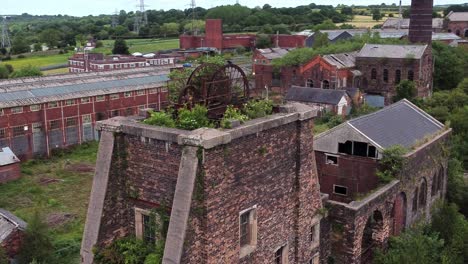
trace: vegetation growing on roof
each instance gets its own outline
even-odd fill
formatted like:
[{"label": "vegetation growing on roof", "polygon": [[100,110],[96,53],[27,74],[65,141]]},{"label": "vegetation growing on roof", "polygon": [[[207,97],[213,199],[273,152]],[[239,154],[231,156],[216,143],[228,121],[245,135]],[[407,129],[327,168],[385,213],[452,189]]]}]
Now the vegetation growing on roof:
[{"label": "vegetation growing on roof", "polygon": [[386,39],[380,38],[379,34],[376,33],[372,34],[367,33],[360,36],[356,36],[351,39],[336,42],[332,45],[324,46],[317,48],[302,48],[296,49],[291,51],[282,58],[275,59],[271,62],[275,67],[292,66],[297,66],[303,64],[307,62],[314,57],[318,55],[330,54],[337,53],[349,52],[358,50],[362,48],[364,44],[368,43],[375,44],[408,44],[407,40],[393,39]]},{"label": "vegetation growing on roof", "polygon": [[399,175],[404,165],[405,160],[403,156],[407,151],[407,149],[400,145],[394,145],[384,150],[382,159],[380,161],[381,168],[376,172],[378,178],[381,183],[388,183],[394,179]]},{"label": "vegetation growing on roof", "polygon": [[231,105],[229,105],[226,110],[224,114],[223,118],[220,123],[221,128],[225,128],[226,129],[231,128],[232,124],[230,123],[234,120],[238,120],[241,124],[248,120],[250,118],[249,117],[241,113],[241,111],[237,108]]}]

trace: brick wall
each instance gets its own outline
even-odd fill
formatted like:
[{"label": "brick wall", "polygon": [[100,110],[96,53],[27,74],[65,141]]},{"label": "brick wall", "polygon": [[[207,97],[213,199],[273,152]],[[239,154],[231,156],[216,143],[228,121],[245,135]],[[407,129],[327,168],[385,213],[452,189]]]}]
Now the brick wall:
[{"label": "brick wall", "polygon": [[19,163],[16,163],[12,164],[4,166],[0,166],[0,184],[8,182],[14,180],[19,179],[21,175],[20,166],[20,164]]},{"label": "brick wall", "polygon": [[[467,38],[466,37],[468,36],[468,21],[449,21],[448,24],[448,28],[447,26],[448,31],[458,35],[458,36]],[[456,33],[458,32],[459,34]]]},{"label": "brick wall", "polygon": [[13,258],[19,254],[20,252],[21,247],[23,238],[23,232],[17,229],[11,233],[0,245],[4,249],[6,254],[9,258]]}]

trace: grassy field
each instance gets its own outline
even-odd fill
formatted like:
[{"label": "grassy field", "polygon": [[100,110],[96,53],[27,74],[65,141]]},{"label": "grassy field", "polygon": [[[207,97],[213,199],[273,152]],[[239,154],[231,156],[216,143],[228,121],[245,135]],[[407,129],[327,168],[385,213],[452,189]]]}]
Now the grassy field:
[{"label": "grassy field", "polygon": [[10,211],[27,221],[37,210],[49,225],[58,263],[79,263],[79,252],[93,176],[98,144],[94,142],[89,144],[76,147],[72,152],[60,155],[50,160],[31,160],[22,164],[22,178],[16,181],[0,185],[0,207]]},{"label": "grassy field", "polygon": [[[179,48],[179,39],[165,39],[167,40],[161,39],[129,39],[125,41],[129,47],[130,53],[138,52],[145,53],[153,52],[161,50],[172,49]],[[113,40],[103,40],[104,47],[96,49],[97,52],[102,52],[106,54],[111,54],[114,42]]]},{"label": "grassy field", "polygon": [[[150,52],[154,52],[159,50],[172,49],[179,48],[179,39],[169,39],[165,40],[157,39],[130,39],[126,41],[131,53],[136,52],[146,53]],[[35,67],[42,67],[55,65],[60,64],[67,63],[67,59],[74,53],[69,53],[67,54],[61,54],[45,56],[32,56],[27,58],[17,59],[13,59],[9,61],[4,62],[0,62],[0,63],[11,64],[15,69],[19,69],[31,65]],[[104,47],[96,49],[94,52],[101,52],[107,54],[111,54],[112,49],[114,41],[112,40],[103,40]],[[44,74],[66,73],[67,71],[62,70],[58,69],[60,70],[46,71],[45,70]]]},{"label": "grassy field", "polygon": [[[382,20],[378,21],[373,20],[371,16],[355,15],[357,16],[354,16],[353,20],[345,23],[353,25],[359,28],[371,28],[375,25],[379,24],[383,24],[383,22],[388,18],[386,17],[382,18]],[[339,24],[338,24],[336,25],[341,25]]]},{"label": "grassy field", "polygon": [[44,75],[49,75],[60,74],[64,74],[69,72],[68,68],[59,68],[61,69],[57,69],[51,70],[43,71]]}]

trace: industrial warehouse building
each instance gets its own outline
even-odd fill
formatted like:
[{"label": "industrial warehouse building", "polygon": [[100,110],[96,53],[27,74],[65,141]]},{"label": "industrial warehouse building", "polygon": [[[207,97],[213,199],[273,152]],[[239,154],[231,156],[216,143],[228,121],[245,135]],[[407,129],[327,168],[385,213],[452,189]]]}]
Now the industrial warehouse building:
[{"label": "industrial warehouse building", "polygon": [[160,67],[101,73],[85,73],[21,79],[13,79],[0,82],[0,147],[9,147],[21,160],[40,155],[49,155],[53,149],[66,147],[88,141],[97,139],[98,135],[94,128],[97,121],[102,120],[115,116],[127,116],[137,114],[139,109],[150,108],[159,109],[167,100],[165,89],[170,68],[166,67]]}]

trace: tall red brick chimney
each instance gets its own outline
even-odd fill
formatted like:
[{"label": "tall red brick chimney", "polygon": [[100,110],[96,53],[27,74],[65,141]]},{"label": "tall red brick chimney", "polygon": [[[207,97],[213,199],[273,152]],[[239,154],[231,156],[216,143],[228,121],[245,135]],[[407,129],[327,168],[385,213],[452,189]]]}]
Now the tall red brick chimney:
[{"label": "tall red brick chimney", "polygon": [[409,39],[411,43],[425,43],[430,44],[432,41],[432,20],[433,4],[433,0],[412,0],[410,16]]},{"label": "tall red brick chimney", "polygon": [[205,43],[201,46],[210,47],[214,47],[220,50],[222,50],[223,46],[223,37],[222,24],[222,20],[220,19],[207,19],[206,21],[205,32],[206,38]]}]

